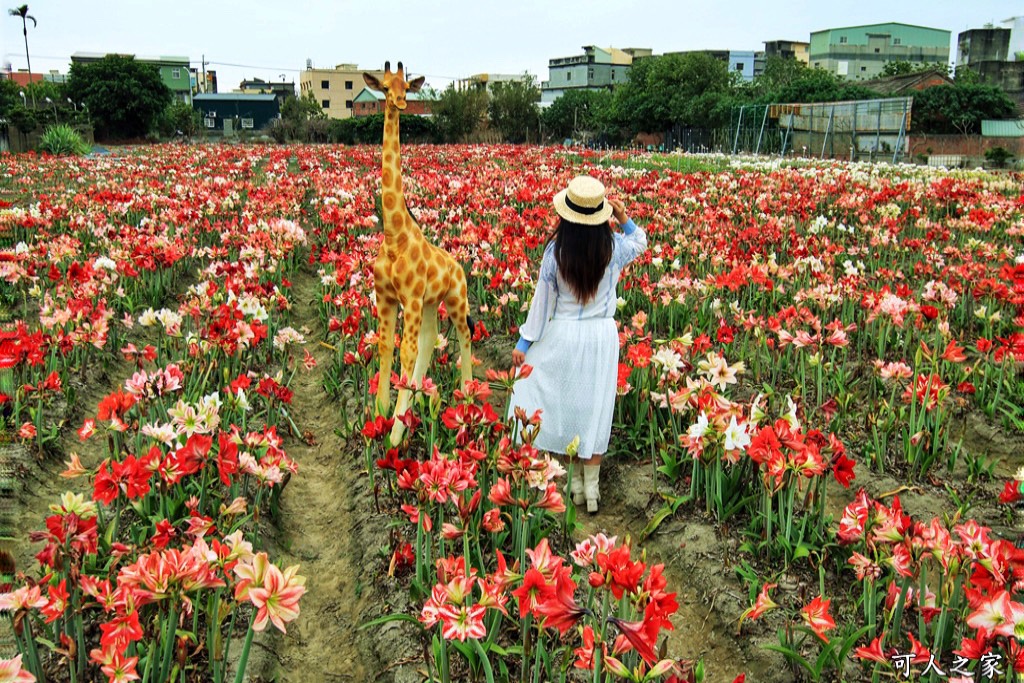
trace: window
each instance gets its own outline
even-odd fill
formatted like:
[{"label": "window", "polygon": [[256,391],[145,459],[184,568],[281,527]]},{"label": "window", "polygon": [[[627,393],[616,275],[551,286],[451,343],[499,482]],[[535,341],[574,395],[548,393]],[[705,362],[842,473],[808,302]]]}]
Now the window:
[{"label": "window", "polygon": [[353,101],[351,100],[346,100],[346,105],[345,105],[347,109],[352,109],[353,107]]},{"label": "window", "polygon": [[876,53],[880,53],[880,48],[876,48],[878,47],[874,48],[874,52]]},{"label": "window", "polygon": [[328,90],[329,90],[329,81],[327,80],[322,80],[321,83],[321,89]]},{"label": "window", "polygon": [[592,68],[588,68],[587,75],[588,80],[593,80],[594,76],[594,69]]},{"label": "window", "polygon": [[246,129],[254,129],[254,118],[241,118],[241,128]]},{"label": "window", "polygon": [[611,71],[611,80],[615,80],[615,71],[613,68]]},{"label": "window", "polygon": [[842,44],[847,44],[848,40],[847,36],[840,36],[839,39],[839,43]]},{"label": "window", "polygon": [[901,45],[901,38],[894,38],[893,41],[893,45]]},{"label": "window", "polygon": [[352,90],[353,88],[353,81],[350,80],[345,82],[345,89],[348,90]]},{"label": "window", "polygon": [[322,100],[321,104],[322,108],[326,109],[330,107],[330,100]]},{"label": "window", "polygon": [[815,68],[820,67],[820,62],[815,62],[814,65]]},{"label": "window", "polygon": [[572,76],[572,72],[570,71],[566,73],[566,80],[569,81],[571,80]]},{"label": "window", "polygon": [[866,70],[866,66],[861,66],[860,69],[863,72],[867,71]]},{"label": "window", "polygon": [[214,128],[216,123],[215,118],[209,116],[204,118],[204,123],[205,127],[210,128]]},{"label": "window", "polygon": [[172,68],[171,73],[172,79],[176,80],[180,79],[181,75],[181,71],[180,68]]},{"label": "window", "polygon": [[735,71],[741,72],[745,69],[743,63],[738,63],[736,64],[735,65]]}]

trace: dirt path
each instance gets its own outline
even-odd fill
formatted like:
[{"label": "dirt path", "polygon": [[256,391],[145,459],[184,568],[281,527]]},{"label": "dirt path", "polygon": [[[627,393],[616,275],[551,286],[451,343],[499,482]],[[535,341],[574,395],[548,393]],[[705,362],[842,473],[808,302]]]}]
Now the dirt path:
[{"label": "dirt path", "polygon": [[306,267],[294,277],[292,325],[306,336],[306,347],[317,360],[317,367],[307,372],[301,366],[292,383],[294,420],[301,431],[311,433],[311,444],[291,437],[285,440],[286,451],[298,464],[298,474],[291,479],[283,493],[275,543],[279,566],[302,565],[299,574],[306,577],[306,592],[300,604],[301,614],[275,648],[280,667],[278,680],[290,683],[308,681],[371,680],[373,671],[366,666],[359,644],[367,635],[356,630],[372,590],[372,579],[362,562],[366,549],[357,530],[364,514],[356,492],[367,484],[359,479],[359,466],[345,453],[344,442],[335,432],[342,424],[340,403],[328,399],[322,387],[323,374],[331,362],[331,352],[318,343],[322,336],[316,309],[317,277]]}]

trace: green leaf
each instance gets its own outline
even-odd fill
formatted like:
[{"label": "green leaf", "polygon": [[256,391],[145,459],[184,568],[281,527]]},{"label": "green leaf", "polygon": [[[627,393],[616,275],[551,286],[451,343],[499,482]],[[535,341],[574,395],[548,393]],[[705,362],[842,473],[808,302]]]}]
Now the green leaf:
[{"label": "green leaf", "polygon": [[764,649],[774,651],[781,653],[788,661],[795,662],[801,665],[804,669],[813,674],[814,669],[808,661],[798,653],[790,649],[780,645],[769,644],[761,647]]},{"label": "green leaf", "polygon": [[358,626],[356,630],[362,630],[395,621],[404,621],[412,623],[418,626],[421,631],[426,630],[421,622],[413,616],[406,614],[393,614],[384,616]]}]

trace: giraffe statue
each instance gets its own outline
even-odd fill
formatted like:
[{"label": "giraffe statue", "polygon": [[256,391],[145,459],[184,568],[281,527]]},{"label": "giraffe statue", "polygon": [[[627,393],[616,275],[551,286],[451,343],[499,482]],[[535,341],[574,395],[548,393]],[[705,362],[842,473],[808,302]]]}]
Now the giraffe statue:
[{"label": "giraffe statue", "polygon": [[[457,332],[460,350],[462,388],[472,379],[471,322],[469,316],[466,275],[462,267],[450,254],[428,242],[410,212],[403,192],[399,136],[399,115],[406,107],[406,92],[419,92],[425,79],[422,75],[410,82],[405,81],[403,65],[400,61],[394,74],[386,61],[382,80],[368,73],[363,74],[367,87],[385,93],[385,118],[382,152],[382,206],[384,239],[374,265],[375,291],[378,322],[380,367],[376,400],[377,414],[385,414],[390,406],[390,387],[398,306],[403,308],[404,326],[400,351],[401,375],[419,385],[430,361],[437,337],[439,304],[443,302]],[[394,416],[399,417],[408,409],[412,391],[403,388],[398,395]],[[391,435],[392,446],[401,442],[405,425],[396,418]]]}]

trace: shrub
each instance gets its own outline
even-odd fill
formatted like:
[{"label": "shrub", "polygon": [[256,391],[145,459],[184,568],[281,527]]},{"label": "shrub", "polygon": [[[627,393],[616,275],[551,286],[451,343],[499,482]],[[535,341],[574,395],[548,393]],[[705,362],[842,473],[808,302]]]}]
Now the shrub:
[{"label": "shrub", "polygon": [[83,155],[91,152],[91,146],[83,140],[79,133],[66,123],[49,127],[41,137],[39,145],[40,149],[55,155]]},{"label": "shrub", "polygon": [[985,151],[985,159],[998,168],[1005,166],[1006,162],[1013,158],[1015,156],[1006,149],[1000,146],[998,146]]}]

